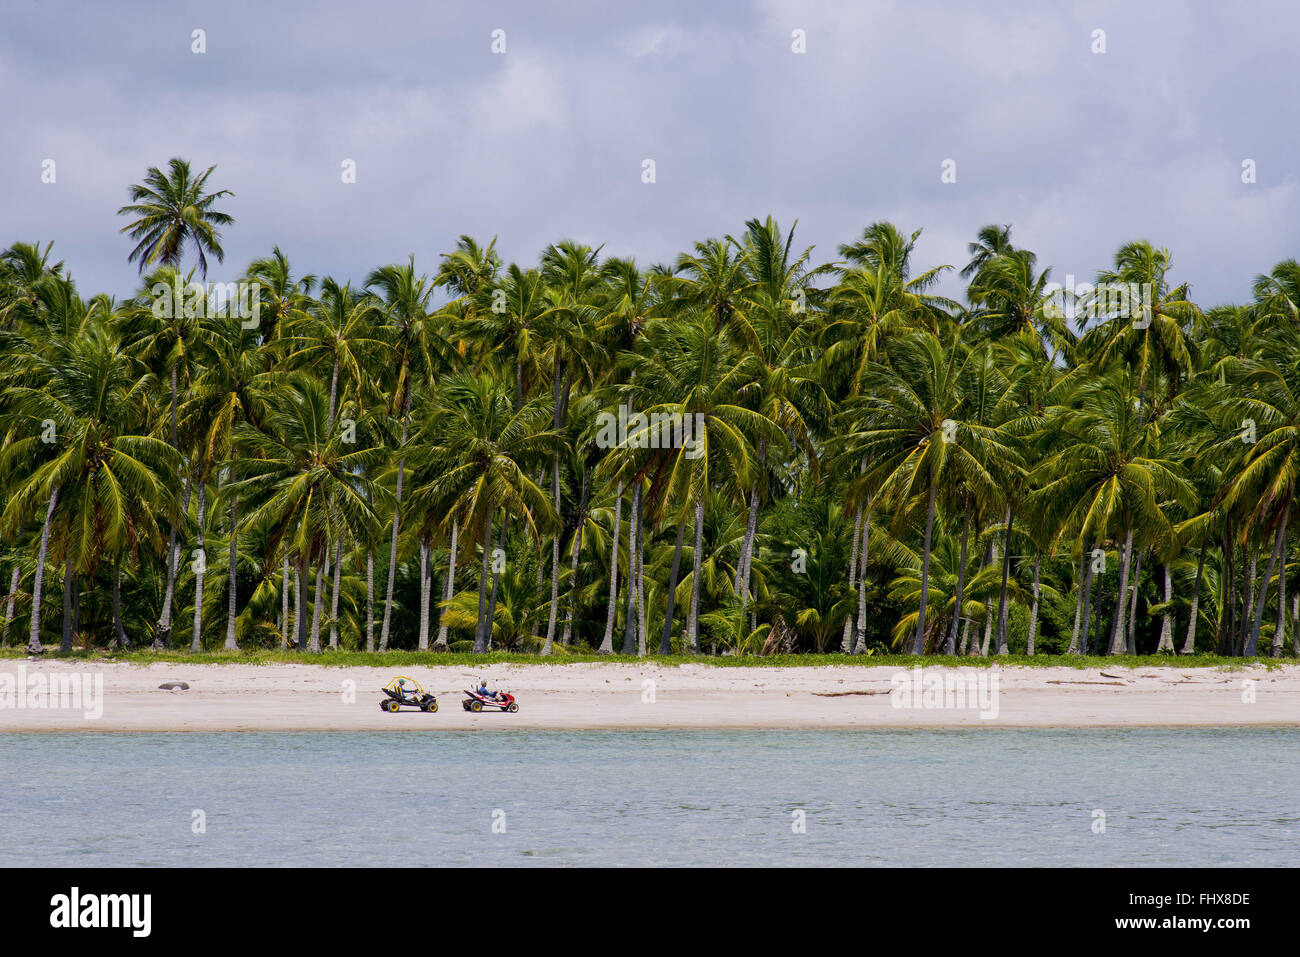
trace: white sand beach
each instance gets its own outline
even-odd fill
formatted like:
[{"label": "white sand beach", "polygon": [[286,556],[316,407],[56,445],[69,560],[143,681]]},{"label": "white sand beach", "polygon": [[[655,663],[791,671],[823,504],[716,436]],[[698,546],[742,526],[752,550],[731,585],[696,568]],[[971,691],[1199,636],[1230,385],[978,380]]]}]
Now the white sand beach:
[{"label": "white sand beach", "polygon": [[[493,665],[476,672],[462,666],[404,668],[439,699],[438,713],[380,711],[381,686],[398,673],[395,669],[326,667],[313,665],[135,664],[10,659],[0,664],[0,731],[282,731],[583,729],[826,728],[844,729],[911,728],[1300,725],[1300,666],[1239,669],[1156,667],[1091,669],[1061,667],[925,668],[919,673],[894,667],[730,667],[642,664]],[[479,676],[518,696],[519,713],[463,711],[460,692]],[[953,693],[952,680],[979,681],[985,683],[962,697]],[[66,681],[50,682],[74,676],[88,700],[71,701]],[[922,692],[939,678],[948,682],[946,697]],[[189,690],[161,690],[166,682],[186,682]],[[895,685],[902,682],[916,692],[911,702]],[[63,699],[42,690],[62,685]]]}]

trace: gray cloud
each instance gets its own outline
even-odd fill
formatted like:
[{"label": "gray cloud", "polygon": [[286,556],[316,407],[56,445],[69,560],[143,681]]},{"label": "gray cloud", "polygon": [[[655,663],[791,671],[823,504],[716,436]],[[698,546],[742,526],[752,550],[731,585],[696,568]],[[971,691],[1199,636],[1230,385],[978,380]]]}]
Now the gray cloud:
[{"label": "gray cloud", "polygon": [[[1245,298],[1253,275],[1298,252],[1300,229],[1293,66],[1300,16],[1289,4],[1079,3],[1070,5],[808,2],[607,4],[247,3],[140,6],[19,0],[8,8],[0,55],[6,119],[0,141],[0,242],[53,239],[84,291],[130,292],[136,280],[116,213],[128,184],[175,154],[218,168],[212,182],[235,191],[224,275],[280,243],[300,270],[360,279],[371,266],[414,256],[428,270],[461,232],[498,240],[505,257],[531,261],[547,242],[569,236],[648,263],[668,260],[696,239],[740,230],[745,218],[773,213],[823,260],[877,218],[924,230],[921,262],[964,264],[965,245],[985,222],[1013,223],[1015,237],[1063,275],[1091,276],[1125,240],[1144,237],[1173,250],[1176,272],[1205,304]],[[58,162],[58,184],[39,182],[44,158]],[[491,30],[506,30],[507,54],[491,54]],[[358,183],[340,183],[340,163],[357,161]],[[207,53],[190,53],[193,29],[206,30]],[[1241,183],[1241,162],[1256,160],[1258,183]],[[957,183],[940,183],[940,163],[957,162]],[[657,183],[640,183],[641,162],[656,162]],[[1106,54],[1090,52],[1094,29],[1106,30]],[[807,54],[790,52],[795,28],[807,36]]]}]

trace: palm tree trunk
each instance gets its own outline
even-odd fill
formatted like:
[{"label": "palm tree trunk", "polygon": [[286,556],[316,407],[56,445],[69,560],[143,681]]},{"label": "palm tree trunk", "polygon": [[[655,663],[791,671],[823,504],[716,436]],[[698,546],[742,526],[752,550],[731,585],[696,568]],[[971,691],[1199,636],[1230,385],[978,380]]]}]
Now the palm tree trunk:
[{"label": "palm tree trunk", "polygon": [[194,617],[191,650],[196,652],[201,650],[203,589],[206,569],[206,555],[204,547],[205,503],[206,483],[200,479],[197,483],[198,488],[197,539],[199,561],[196,568]]},{"label": "palm tree trunk", "polygon": [[[643,515],[638,524],[635,554],[636,562],[635,589],[637,608],[637,653],[641,658],[647,654],[647,627],[644,564],[644,542],[646,522]],[[634,496],[634,507],[640,512],[640,496],[641,484],[638,483],[637,492]]]},{"label": "palm tree trunk", "polygon": [[343,546],[342,536],[341,535],[335,547],[334,574],[331,603],[330,620],[330,650],[337,650],[339,646],[338,612],[340,597],[342,556]]},{"label": "palm tree trunk", "polygon": [[419,545],[419,589],[420,601],[418,638],[417,647],[419,651],[427,651],[429,636],[429,604],[431,596],[431,589],[429,579],[429,566],[430,562],[428,538],[422,536]]},{"label": "palm tree trunk", "polygon": [[1300,658],[1300,594],[1295,594],[1292,600],[1292,634],[1293,650],[1296,656]]},{"label": "palm tree trunk", "polygon": [[121,607],[121,570],[120,557],[114,559],[113,566],[113,587],[112,602],[113,624],[113,644],[120,648],[128,648],[131,643],[126,635],[123,622]]},{"label": "palm tree trunk", "polygon": [[367,600],[366,623],[366,653],[374,652],[374,548],[367,548],[367,565],[366,594]]},{"label": "palm tree trunk", "polygon": [[334,418],[336,406],[338,380],[339,362],[335,354],[332,369],[328,414],[327,420],[326,437],[332,436]]},{"label": "palm tree trunk", "polygon": [[926,523],[924,537],[920,604],[916,633],[911,654],[923,655],[925,642],[925,628],[928,597],[932,534],[937,486],[937,476],[932,473],[929,488]]},{"label": "palm tree trunk", "polygon": [[756,532],[758,509],[758,491],[751,491],[746,525],[746,529],[738,562],[733,589],[734,594],[742,599],[742,606],[747,603],[748,593],[749,571],[753,545],[753,538]]},{"label": "palm tree trunk", "polygon": [[287,547],[282,560],[281,612],[280,627],[281,641],[285,647],[290,647],[292,643],[289,627],[289,606],[290,582],[289,555]]},{"label": "palm tree trunk", "polygon": [[1157,653],[1175,653],[1173,636],[1175,624],[1171,604],[1173,598],[1172,579],[1172,574],[1169,562],[1164,562],[1163,567],[1163,602],[1166,608],[1162,616],[1162,624],[1160,638],[1157,649]]},{"label": "palm tree trunk", "polygon": [[236,650],[237,572],[237,515],[235,498],[232,496],[229,508],[228,606],[228,617],[226,638],[224,646],[226,650]]},{"label": "palm tree trunk", "polygon": [[1203,575],[1208,543],[1208,536],[1203,536],[1199,552],[1196,574],[1190,608],[1190,614],[1186,636],[1181,654],[1189,655],[1194,653],[1200,595],[1203,579]]},{"label": "palm tree trunk", "polygon": [[[848,591],[851,595],[856,592],[859,542],[863,513],[862,505],[858,505],[855,512],[855,517],[849,573]],[[854,616],[851,610],[845,618],[840,649],[842,654],[849,654],[852,650],[852,642],[854,635]]]},{"label": "palm tree trunk", "polygon": [[1279,561],[1277,585],[1277,613],[1275,623],[1275,632],[1271,643],[1270,654],[1272,658],[1280,658],[1285,640],[1285,612],[1286,590],[1285,586],[1287,545],[1286,544],[1286,522],[1284,518],[1282,529],[1282,542]]},{"label": "palm tree trunk", "polygon": [[484,529],[482,543],[482,555],[477,616],[474,649],[474,653],[479,654],[485,653],[487,649],[487,638],[485,632],[491,632],[490,622],[485,630],[484,619],[487,601],[487,585],[490,567],[491,547],[491,527],[492,517],[490,509],[484,518]]},{"label": "palm tree trunk", "polygon": [[606,623],[603,639],[597,652],[604,654],[612,654],[612,637],[616,614],[618,593],[618,556],[624,482],[620,480],[617,485],[615,514],[613,528],[610,565],[610,581]]},{"label": "palm tree trunk", "polygon": [[[492,584],[488,603],[486,625],[487,650],[491,650],[495,618],[495,610],[498,600],[501,571],[495,571],[493,575]],[[507,508],[503,514],[503,519],[499,537],[498,548],[503,550],[507,540],[510,520],[510,513]]]},{"label": "palm tree trunk", "polygon": [[[454,594],[458,539],[458,520],[454,519],[451,531],[447,577],[444,585],[443,596],[444,605],[451,600]],[[434,651],[446,651],[448,647],[447,637],[448,629],[444,614],[439,615],[439,629],[434,645]]]},{"label": "palm tree trunk", "polygon": [[[558,615],[559,579],[561,540],[563,521],[552,537],[551,560],[551,592],[548,615],[548,621],[545,641],[541,654],[551,655]],[[559,467],[558,453],[552,457],[552,500],[558,516],[560,512]],[[559,411],[556,407],[557,427]]]},{"label": "palm tree trunk", "polygon": [[1231,529],[1225,530],[1221,551],[1225,573],[1220,583],[1221,599],[1219,603],[1220,612],[1216,630],[1216,650],[1221,655],[1231,655],[1231,636],[1233,632],[1233,614],[1235,603],[1235,558],[1231,540]]},{"label": "palm tree trunk", "polygon": [[1161,567],[1165,577],[1165,588],[1161,600],[1165,607],[1165,611],[1160,617],[1160,641],[1156,642],[1156,654],[1165,653],[1174,654],[1174,610],[1171,604],[1174,600],[1174,572],[1170,570],[1169,562],[1165,562]]},{"label": "palm tree trunk", "polygon": [[580,556],[589,502],[590,478],[590,470],[584,470],[582,490],[579,507],[578,520],[571,558],[570,580],[566,619],[560,643],[566,646],[571,643],[577,603],[579,583],[578,577]]},{"label": "palm tree trunk", "polygon": [[299,624],[302,608],[302,595],[300,565],[300,560],[296,555],[293,564],[293,601],[291,635],[288,645],[301,651],[305,646],[302,631]]},{"label": "palm tree trunk", "polygon": [[[170,641],[172,608],[178,560],[177,545],[178,530],[172,523],[169,534],[167,573],[162,610],[156,626],[152,648],[156,651],[165,649]],[[178,367],[173,363],[170,376],[170,419],[172,448],[179,448],[177,421]],[[188,508],[189,486],[188,470],[183,479],[184,490],[183,495],[185,507]]]},{"label": "palm tree trunk", "polygon": [[873,501],[869,499],[867,505],[862,528],[861,546],[859,552],[859,566],[857,579],[858,587],[858,609],[855,629],[856,635],[853,650],[854,655],[863,654],[866,650],[865,642],[867,609],[866,596],[868,554],[872,507]]},{"label": "palm tree trunk", "polygon": [[[1093,565],[1092,561],[1088,561],[1085,579],[1082,620],[1080,636],[1080,648],[1085,656],[1091,653],[1090,625],[1091,607],[1091,594],[1094,578]],[[1094,547],[1100,543],[1101,539],[1099,535]]]},{"label": "palm tree trunk", "polygon": [[316,576],[309,650],[313,654],[321,653],[320,634],[320,628],[324,599],[324,579],[325,571],[328,561],[328,543],[322,550],[322,556],[316,568]]},{"label": "palm tree trunk", "polygon": [[1109,645],[1109,655],[1121,655],[1126,651],[1125,636],[1125,613],[1132,549],[1133,531],[1131,526],[1126,530],[1124,546],[1121,557],[1119,587]]},{"label": "palm tree trunk", "polygon": [[1035,642],[1040,601],[1040,584],[1041,554],[1036,552],[1035,557],[1032,599],[1027,636],[1027,655],[1031,657],[1035,656]]},{"label": "palm tree trunk", "polygon": [[1008,616],[1008,584],[1011,561],[1011,538],[1014,519],[1014,514],[1009,504],[1005,512],[1006,528],[1005,532],[1003,564],[998,619],[998,655],[1005,655],[1009,653],[1007,632]]},{"label": "palm tree trunk", "polygon": [[0,637],[0,645],[7,645],[15,607],[16,594],[20,579],[20,566],[15,558],[15,563],[12,570],[6,605],[5,617],[3,627],[3,633]]},{"label": "palm tree trunk", "polygon": [[671,650],[671,638],[675,604],[675,596],[680,568],[680,562],[684,536],[685,522],[679,522],[678,527],[669,582],[664,626],[659,649],[659,655],[669,655]]},{"label": "palm tree trunk", "polygon": [[690,605],[688,612],[685,646],[684,651],[688,654],[699,654],[698,630],[701,568],[702,562],[704,514],[703,493],[695,503],[695,521],[692,563],[693,567]]},{"label": "palm tree trunk", "polygon": [[62,634],[60,650],[64,654],[70,653],[72,649],[73,635],[73,603],[72,599],[74,571],[72,563],[65,555],[64,570],[63,616]]},{"label": "palm tree trunk", "polygon": [[1081,615],[1084,598],[1084,584],[1087,566],[1088,550],[1084,541],[1082,550],[1077,583],[1076,606],[1071,639],[1066,654],[1078,654],[1080,650],[1080,633]]},{"label": "palm tree trunk", "polygon": [[[994,607],[991,600],[985,600],[985,616],[982,641],[975,640],[969,650],[972,656],[987,657],[989,651],[994,619]],[[998,558],[996,541],[991,535],[980,568],[985,568],[993,564]]]},{"label": "palm tree trunk", "polygon": [[[1241,628],[1234,645],[1234,654],[1238,656],[1244,655],[1247,644],[1247,640],[1253,620],[1251,606],[1255,593],[1255,584],[1257,577],[1257,556],[1252,548],[1248,564],[1248,570],[1246,578],[1243,582],[1243,587],[1241,599]],[[1243,550],[1248,547],[1244,542]]]},{"label": "palm tree trunk", "polygon": [[[734,589],[735,594],[741,598],[742,608],[747,605],[749,597],[749,586],[757,525],[759,500],[759,489],[757,485],[751,494],[745,535],[737,571]],[[760,465],[758,482],[765,481],[765,462],[767,446],[767,435],[761,435],[759,441],[758,457]]]},{"label": "palm tree trunk", "polygon": [[1244,656],[1253,656],[1257,654],[1263,612],[1270,582],[1275,568],[1285,545],[1286,526],[1289,515],[1289,502],[1277,530],[1275,545],[1261,583],[1254,613],[1249,640],[1243,652]]},{"label": "palm tree trunk", "polygon": [[[384,613],[382,625],[379,650],[382,652],[388,649],[394,587],[397,570],[397,548],[399,535],[405,459],[404,453],[399,459],[395,491],[395,502],[392,528]],[[404,450],[406,443],[411,399],[409,382],[406,389],[401,437],[401,445]]]},{"label": "palm tree trunk", "polygon": [[968,538],[970,526],[970,515],[968,511],[964,519],[960,550],[960,560],[955,596],[954,611],[945,651],[947,655],[953,655],[955,650],[959,625],[962,614],[967,557]]},{"label": "palm tree trunk", "polygon": [[1140,577],[1144,553],[1139,551],[1135,560],[1133,570],[1130,603],[1127,622],[1126,641],[1126,652],[1130,655],[1136,655],[1135,638],[1136,616]]},{"label": "palm tree trunk", "polygon": [[640,584],[637,573],[637,549],[639,545],[639,539],[641,482],[634,483],[629,524],[629,544],[628,593],[622,653],[629,656],[635,652],[638,633],[636,609],[637,590]]},{"label": "palm tree trunk", "polygon": [[296,646],[298,650],[305,651],[307,646],[307,599],[302,557],[300,555],[295,563],[295,624]]}]

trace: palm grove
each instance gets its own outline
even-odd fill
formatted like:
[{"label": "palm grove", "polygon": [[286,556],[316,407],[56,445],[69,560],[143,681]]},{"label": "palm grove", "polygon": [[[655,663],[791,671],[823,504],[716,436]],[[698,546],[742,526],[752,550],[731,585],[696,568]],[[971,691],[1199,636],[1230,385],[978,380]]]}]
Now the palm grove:
[{"label": "palm grove", "polygon": [[[535,266],[502,263],[494,244],[463,236],[430,274],[409,261],[374,268],[361,286],[296,271],[279,247],[241,273],[257,321],[205,295],[209,259],[222,263],[223,191],[178,158],[132,187],[123,214],[142,285],[130,300],[82,296],[50,245],[17,243],[0,254],[0,475],[4,644],[174,648],[259,647],[690,654],[901,651],[915,654],[1300,653],[1300,589],[1289,595],[1291,501],[1300,479],[1300,264],[1288,259],[1256,279],[1251,303],[1201,309],[1171,277],[1170,254],[1142,240],[1122,245],[1096,287],[1141,291],[1119,305],[1060,288],[1006,227],[987,226],[971,244],[964,303],[935,293],[948,268],[914,264],[915,234],[880,221],[821,266],[769,217],[647,269],[572,241],[548,246]],[[657,442],[649,422],[694,422],[688,441]],[[629,425],[612,444],[602,426],[615,412]]]}]

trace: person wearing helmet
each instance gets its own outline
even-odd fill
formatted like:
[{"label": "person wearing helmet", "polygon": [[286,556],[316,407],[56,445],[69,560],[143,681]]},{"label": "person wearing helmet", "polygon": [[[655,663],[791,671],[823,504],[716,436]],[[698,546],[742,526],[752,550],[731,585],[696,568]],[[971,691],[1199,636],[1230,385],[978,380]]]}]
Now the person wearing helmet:
[{"label": "person wearing helmet", "polygon": [[415,697],[415,691],[414,684],[405,678],[401,678],[398,683],[398,691],[404,700],[413,700]]}]

